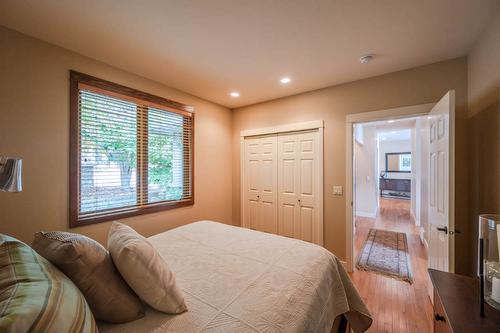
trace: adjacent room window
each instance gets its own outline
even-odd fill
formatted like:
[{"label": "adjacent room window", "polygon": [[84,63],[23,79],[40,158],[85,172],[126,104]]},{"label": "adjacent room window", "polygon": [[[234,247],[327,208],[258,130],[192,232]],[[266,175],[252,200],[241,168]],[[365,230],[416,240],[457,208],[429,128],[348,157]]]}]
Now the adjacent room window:
[{"label": "adjacent room window", "polygon": [[71,105],[70,200],[70,226],[77,226],[193,204],[193,134],[194,117],[191,107],[86,75],[71,71]]},{"label": "adjacent room window", "polygon": [[399,155],[399,170],[409,172],[411,172],[411,154],[403,154]]},{"label": "adjacent room window", "polygon": [[411,167],[411,152],[393,152],[385,154],[385,172],[393,172],[410,173],[412,168]]}]

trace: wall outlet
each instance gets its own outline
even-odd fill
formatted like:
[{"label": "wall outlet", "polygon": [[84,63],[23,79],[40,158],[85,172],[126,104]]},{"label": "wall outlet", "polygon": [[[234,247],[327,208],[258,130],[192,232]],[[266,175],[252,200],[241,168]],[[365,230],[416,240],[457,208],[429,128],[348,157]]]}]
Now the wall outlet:
[{"label": "wall outlet", "polygon": [[343,194],[343,187],[341,186],[333,186],[333,194],[337,196],[342,196]]}]

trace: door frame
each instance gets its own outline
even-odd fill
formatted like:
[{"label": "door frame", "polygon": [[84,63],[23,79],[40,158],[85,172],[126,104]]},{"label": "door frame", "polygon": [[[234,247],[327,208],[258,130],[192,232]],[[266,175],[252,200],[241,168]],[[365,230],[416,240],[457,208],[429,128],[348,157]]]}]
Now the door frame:
[{"label": "door frame", "polygon": [[324,156],[324,120],[314,120],[316,121],[311,121],[272,126],[270,127],[242,130],[240,133],[240,216],[242,227],[247,228],[245,217],[245,206],[246,187],[244,173],[245,175],[245,138],[250,137],[269,135],[276,135],[284,133],[307,131],[308,130],[318,130],[318,134],[319,140],[318,144],[319,148],[318,153],[318,164],[320,168],[318,183],[318,225],[320,244],[318,245],[324,246]]},{"label": "door frame", "polygon": [[[345,126],[346,138],[345,136],[346,148],[346,188],[345,192],[346,198],[345,203],[346,219],[346,269],[351,273],[354,268],[354,213],[353,209],[354,199],[354,192],[353,161],[354,157],[353,144],[353,125],[359,123],[371,122],[414,117],[423,116],[427,115],[436,103],[423,104],[401,107],[351,114],[346,115]],[[452,169],[452,165],[450,165],[450,170]]]}]

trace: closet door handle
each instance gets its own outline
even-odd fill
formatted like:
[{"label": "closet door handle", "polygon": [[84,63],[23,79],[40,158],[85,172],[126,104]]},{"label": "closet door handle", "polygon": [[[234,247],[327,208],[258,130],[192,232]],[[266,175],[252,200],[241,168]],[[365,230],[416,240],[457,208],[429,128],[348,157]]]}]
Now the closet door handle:
[{"label": "closet door handle", "polygon": [[260,195],[257,195],[257,199],[260,199]]}]

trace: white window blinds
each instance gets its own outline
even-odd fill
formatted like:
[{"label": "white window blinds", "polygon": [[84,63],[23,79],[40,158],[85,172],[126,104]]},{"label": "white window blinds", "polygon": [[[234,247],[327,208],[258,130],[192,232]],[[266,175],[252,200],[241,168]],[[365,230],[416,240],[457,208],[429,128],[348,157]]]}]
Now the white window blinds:
[{"label": "white window blinds", "polygon": [[72,134],[77,143],[72,145],[72,155],[77,155],[73,160],[78,167],[70,173],[76,177],[77,192],[72,189],[72,216],[72,226],[98,222],[181,206],[193,203],[193,114],[157,103],[151,101],[151,95],[147,95],[148,99],[141,99],[130,94],[121,94],[116,91],[122,86],[114,85],[113,89],[107,90],[101,86],[93,86],[79,80],[75,85],[77,102],[76,109],[77,116],[72,116],[72,121],[77,121],[76,132]]}]

